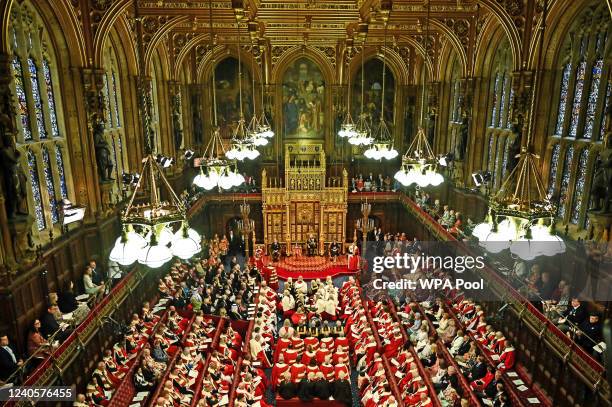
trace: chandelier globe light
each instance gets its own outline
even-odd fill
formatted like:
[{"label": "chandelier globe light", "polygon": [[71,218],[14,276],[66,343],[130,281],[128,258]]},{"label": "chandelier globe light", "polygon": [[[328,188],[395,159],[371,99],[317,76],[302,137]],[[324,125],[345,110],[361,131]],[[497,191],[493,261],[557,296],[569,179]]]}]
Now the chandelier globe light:
[{"label": "chandelier globe light", "polygon": [[382,57],[383,61],[382,84],[380,116],[379,123],[376,130],[374,138],[371,145],[363,154],[368,158],[378,160],[384,159],[389,160],[396,158],[399,154],[397,150],[394,147],[393,138],[384,117],[385,113],[384,107],[385,109],[386,71],[386,34],[388,18],[388,14],[385,14],[383,18],[384,23],[383,52]]},{"label": "chandelier globe light", "polygon": [[444,178],[437,170],[437,160],[429,144],[423,128],[421,127],[402,158],[401,168],[395,173],[394,178],[404,186],[415,184],[421,187],[434,186],[438,186],[444,182]]},{"label": "chandelier globe light", "polygon": [[374,139],[371,135],[371,128],[369,122],[369,115],[364,111],[365,103],[365,75],[364,64],[365,42],[365,38],[364,40],[361,52],[361,100],[360,113],[358,119],[353,128],[350,132],[344,133],[348,140],[348,143],[355,146],[368,146],[373,143]]},{"label": "chandelier globe light", "polygon": [[[348,71],[347,80],[348,85],[347,88],[347,102],[346,113],[337,135],[341,138],[352,138],[357,136],[356,126],[352,118],[351,111],[351,86],[352,88],[351,82],[350,67],[347,67],[347,73]],[[346,49],[346,54],[350,56],[353,50],[352,45],[352,39],[351,39]]]},{"label": "chandelier globe light", "polygon": [[489,200],[489,212],[484,221],[476,226],[472,234],[487,251],[495,253],[508,249],[513,256],[529,261],[541,256],[552,256],[566,252],[566,245],[562,238],[555,234],[554,229],[557,205],[551,202],[544,185],[537,161],[539,157],[530,151],[532,135],[535,130],[536,95],[540,86],[539,78],[542,72],[542,53],[548,1],[546,0],[543,7],[538,60],[531,100],[531,105],[527,128],[527,139],[518,156],[519,160],[499,189]]},{"label": "chandelier globe light", "polygon": [[[137,52],[141,69],[138,79],[139,110],[142,122],[144,151],[144,157],[140,174],[127,205],[121,215],[121,235],[116,241],[109,255],[110,260],[124,266],[128,266],[137,262],[152,268],[160,267],[172,259],[172,250],[179,240],[172,231],[173,226],[180,225],[184,228],[189,229],[184,205],[170,185],[164,173],[164,169],[171,160],[162,161],[158,160],[158,154],[154,151],[153,134],[151,123],[151,110],[152,106],[150,88],[146,83],[142,69],[144,65],[144,50],[142,30],[142,20],[139,16],[138,2],[136,2],[135,11],[135,24],[137,36]],[[161,189],[165,189],[168,200],[164,201],[160,199]],[[194,251],[190,257],[198,253]]]}]

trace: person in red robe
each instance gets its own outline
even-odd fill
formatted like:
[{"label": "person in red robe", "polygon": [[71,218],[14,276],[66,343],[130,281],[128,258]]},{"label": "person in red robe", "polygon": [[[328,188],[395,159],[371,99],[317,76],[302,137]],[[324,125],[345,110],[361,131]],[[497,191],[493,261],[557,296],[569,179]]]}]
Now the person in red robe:
[{"label": "person in red robe", "polygon": [[275,391],[277,387],[281,381],[282,375],[290,369],[290,366],[284,362],[284,356],[280,353],[277,363],[273,366],[271,376],[272,389]]},{"label": "person in red robe", "polygon": [[307,370],[305,365],[301,363],[294,363],[290,368],[291,378],[292,382],[297,383],[302,380],[302,378],[306,377]]},{"label": "person in red robe", "polygon": [[480,392],[484,392],[484,390],[494,378],[494,367],[490,366],[488,366],[486,375],[482,378],[471,382],[470,385],[474,390]]},{"label": "person in red robe", "polygon": [[515,363],[515,349],[507,339],[505,342],[505,347],[503,351],[500,356],[499,361],[498,369],[504,371],[512,369]]},{"label": "person in red robe", "polygon": [[351,271],[355,271],[359,270],[359,263],[360,255],[358,246],[354,243],[349,247],[348,264],[348,270]]}]

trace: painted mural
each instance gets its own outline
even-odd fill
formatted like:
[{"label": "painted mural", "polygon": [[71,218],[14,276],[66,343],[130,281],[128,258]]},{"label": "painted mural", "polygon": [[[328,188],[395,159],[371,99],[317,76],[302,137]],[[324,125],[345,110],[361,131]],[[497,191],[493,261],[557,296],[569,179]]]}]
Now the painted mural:
[{"label": "painted mural", "polygon": [[[240,112],[238,72],[238,60],[233,57],[228,57],[217,64],[215,71],[218,122],[220,129],[222,138],[231,138],[240,116]],[[247,123],[251,117],[253,110],[252,83],[251,74],[247,67],[242,62],[242,94],[243,112]]]},{"label": "painted mural", "polygon": [[285,138],[306,138],[319,139],[324,137],[325,116],[324,112],[325,100],[325,83],[321,70],[314,62],[307,58],[297,58],[288,68],[283,77],[283,130]]},{"label": "painted mural", "polygon": [[[380,117],[383,71],[383,62],[377,58],[373,58],[364,63],[365,76],[364,83],[364,109],[373,127],[379,123]],[[386,71],[385,84],[385,97],[384,116],[388,126],[392,131],[394,114],[395,81],[392,73],[387,65]],[[360,66],[353,81],[351,107],[354,120],[357,120],[361,111],[361,79],[362,71]]]}]

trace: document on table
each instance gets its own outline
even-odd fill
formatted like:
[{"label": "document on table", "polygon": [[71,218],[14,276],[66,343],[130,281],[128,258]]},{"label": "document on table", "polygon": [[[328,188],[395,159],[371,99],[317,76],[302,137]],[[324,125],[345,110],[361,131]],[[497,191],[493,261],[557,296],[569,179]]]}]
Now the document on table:
[{"label": "document on table", "polygon": [[539,399],[535,398],[529,398],[527,399],[529,403],[534,404],[540,404],[540,403]]},{"label": "document on table", "polygon": [[518,374],[516,372],[510,371],[506,373],[508,374],[507,375],[512,378],[517,377],[518,377]]},{"label": "document on table", "polygon": [[521,380],[519,379],[517,380],[513,380],[513,383],[517,386],[523,385],[525,383]]},{"label": "document on table", "polygon": [[522,392],[529,390],[527,389],[529,388],[524,385],[520,385],[522,386],[517,387],[518,390]]}]

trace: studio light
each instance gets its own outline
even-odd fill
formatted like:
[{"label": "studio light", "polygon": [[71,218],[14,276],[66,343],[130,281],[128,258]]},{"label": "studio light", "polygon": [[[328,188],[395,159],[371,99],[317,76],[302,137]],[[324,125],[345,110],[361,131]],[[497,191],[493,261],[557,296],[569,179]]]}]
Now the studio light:
[{"label": "studio light", "polygon": [[193,150],[187,149],[184,153],[184,158],[187,160],[189,160],[193,158],[195,154]]},{"label": "studio light", "polygon": [[163,168],[168,168],[173,165],[175,161],[174,158],[165,156],[158,154],[156,157],[156,162]]}]

